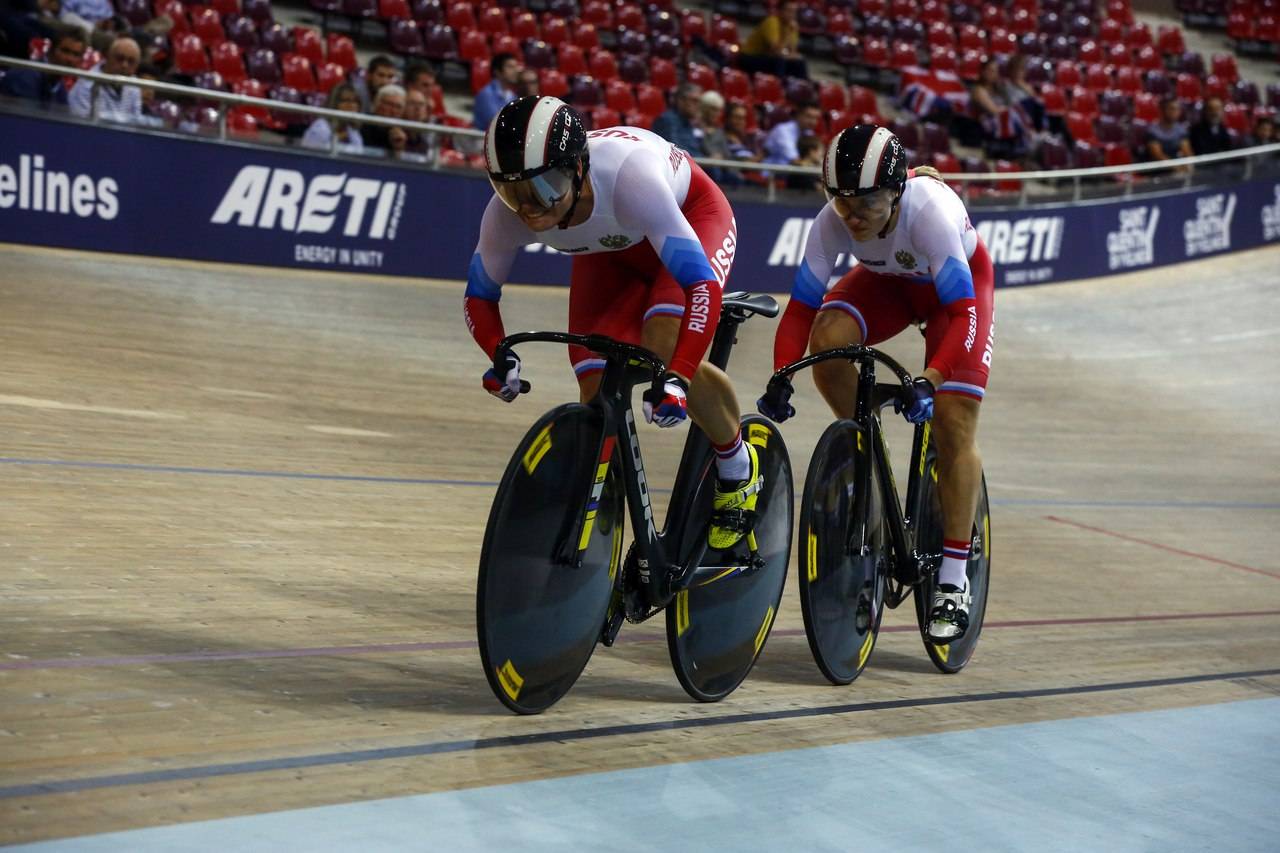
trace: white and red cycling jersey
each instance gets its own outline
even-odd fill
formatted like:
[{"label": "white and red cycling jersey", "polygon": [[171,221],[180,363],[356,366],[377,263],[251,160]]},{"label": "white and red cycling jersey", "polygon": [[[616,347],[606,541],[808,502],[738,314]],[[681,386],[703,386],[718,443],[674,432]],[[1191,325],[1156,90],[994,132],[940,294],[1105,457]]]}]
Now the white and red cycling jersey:
[{"label": "white and red cycling jersey", "polygon": [[[637,343],[640,324],[651,315],[666,314],[683,318],[670,368],[690,378],[705,353],[718,322],[723,287],[730,270],[735,245],[732,213],[722,193],[683,150],[645,129],[616,126],[588,133],[589,175],[594,200],[590,217],[580,225],[534,232],[495,195],[483,214],[479,239],[470,264],[465,302],[466,320],[477,343],[490,355],[504,334],[498,307],[502,286],[521,247],[539,242],[574,257],[570,301],[570,332],[594,332]],[[604,366],[585,351],[573,350],[570,357],[579,376]]]},{"label": "white and red cycling jersey", "polygon": [[[912,322],[927,321],[926,365],[939,371],[945,380],[938,393],[956,393],[978,399],[983,397],[991,359],[994,279],[993,267],[959,197],[945,183],[927,176],[909,177],[900,201],[897,225],[886,237],[856,242],[830,202],[820,211],[809,232],[804,257],[793,283],[791,298],[778,330],[774,350],[775,369],[802,357],[807,346],[813,320],[819,310],[840,310],[852,316],[861,328],[863,344],[872,345],[895,335]],[[841,257],[854,256],[858,265],[833,286],[827,285]]]}]

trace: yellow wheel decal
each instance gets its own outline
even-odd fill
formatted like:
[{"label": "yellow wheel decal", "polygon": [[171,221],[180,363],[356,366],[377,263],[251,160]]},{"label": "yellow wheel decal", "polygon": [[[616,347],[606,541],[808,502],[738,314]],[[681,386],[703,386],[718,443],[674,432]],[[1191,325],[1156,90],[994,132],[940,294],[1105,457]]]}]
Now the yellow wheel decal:
[{"label": "yellow wheel decal", "polygon": [[818,574],[817,551],[817,535],[810,530],[808,537],[808,551],[807,580],[811,583],[817,580]]},{"label": "yellow wheel decal", "polygon": [[934,647],[939,658],[944,663],[948,661],[950,644],[940,645],[935,643]]},{"label": "yellow wheel decal", "polygon": [[677,636],[681,636],[685,633],[689,626],[688,590],[684,590],[677,595],[676,606]]},{"label": "yellow wheel decal", "polygon": [[859,651],[858,668],[861,669],[865,664],[873,647],[875,635],[875,631],[869,631]]},{"label": "yellow wheel decal", "polygon": [[512,701],[516,700],[524,682],[524,678],[519,675],[509,658],[503,665],[496,670],[497,676],[502,689]]},{"label": "yellow wheel decal", "polygon": [[770,431],[768,427],[762,424],[757,424],[753,423],[748,426],[748,442],[762,448],[768,447],[767,446],[770,435]]},{"label": "yellow wheel decal", "polygon": [[766,612],[765,617],[755,638],[754,645],[754,652],[758,654],[767,636],[775,614],[774,608],[771,605]]},{"label": "yellow wheel decal", "polygon": [[527,474],[532,475],[537,466],[552,446],[551,433],[552,424],[548,424],[538,435],[525,452],[522,462]]}]

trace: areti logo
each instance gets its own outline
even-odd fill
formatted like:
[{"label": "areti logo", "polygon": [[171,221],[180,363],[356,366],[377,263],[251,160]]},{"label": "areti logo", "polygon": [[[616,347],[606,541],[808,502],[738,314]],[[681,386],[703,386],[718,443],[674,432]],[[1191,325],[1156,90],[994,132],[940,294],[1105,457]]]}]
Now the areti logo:
[{"label": "areti logo", "polygon": [[995,263],[1037,263],[1056,260],[1060,254],[1064,231],[1064,216],[1032,217],[1015,220],[987,220],[979,223],[976,228],[988,250],[991,260]]},{"label": "areti logo", "polygon": [[16,208],[20,210],[61,215],[74,215],[82,218],[97,217],[104,220],[114,220],[119,213],[118,184],[112,177],[95,178],[87,174],[75,174],[46,168],[45,156],[41,155],[21,154],[18,159],[17,168],[0,162],[0,209]]},{"label": "areti logo", "polygon": [[[260,166],[244,166],[222,198],[210,221],[214,224],[225,225],[233,222],[242,227],[285,230],[296,233],[328,234],[341,220],[342,236],[394,240],[406,196],[406,185],[398,182],[352,177],[345,174],[321,174],[308,179],[300,171]],[[338,214],[345,201],[346,216]]]}]

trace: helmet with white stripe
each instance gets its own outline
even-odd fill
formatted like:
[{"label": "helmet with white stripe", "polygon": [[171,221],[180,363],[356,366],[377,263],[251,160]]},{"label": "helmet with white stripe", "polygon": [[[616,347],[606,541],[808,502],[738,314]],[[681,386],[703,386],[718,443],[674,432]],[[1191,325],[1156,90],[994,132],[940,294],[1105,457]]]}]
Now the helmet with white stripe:
[{"label": "helmet with white stripe", "polygon": [[490,124],[485,136],[485,158],[490,180],[502,201],[514,211],[531,208],[550,211],[571,192],[576,206],[585,172],[578,164],[587,161],[587,139],[585,126],[580,116],[573,108],[556,98],[529,96],[511,102],[503,107]]},{"label": "helmet with white stripe", "polygon": [[889,129],[872,125],[858,125],[839,132],[828,148],[823,162],[823,183],[828,195],[846,197],[866,195],[884,189],[902,189],[907,179],[906,152],[900,140]]}]

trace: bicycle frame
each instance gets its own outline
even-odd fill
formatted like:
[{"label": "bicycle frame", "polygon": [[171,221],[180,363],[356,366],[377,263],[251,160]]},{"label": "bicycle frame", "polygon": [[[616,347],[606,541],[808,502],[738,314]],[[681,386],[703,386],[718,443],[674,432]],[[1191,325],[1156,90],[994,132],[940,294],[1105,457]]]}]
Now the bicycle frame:
[{"label": "bicycle frame", "polygon": [[[598,335],[579,335],[555,332],[529,332],[510,335],[500,343],[503,349],[534,341],[576,344],[605,356],[606,363],[598,392],[588,405],[600,412],[605,426],[596,458],[602,463],[610,461],[614,448],[618,448],[644,603],[650,610],[644,619],[666,606],[675,594],[689,585],[705,551],[705,537],[701,538],[702,545],[680,554],[694,508],[695,490],[711,460],[711,443],[703,431],[693,422],[684,445],[664,525],[657,529],[632,403],[634,386],[647,382],[659,389],[666,368],[662,360],[645,348]],[[593,507],[602,492],[607,475],[601,474],[587,488],[580,503],[583,510],[559,539],[561,560],[570,565],[578,565],[577,546],[595,515]],[[723,370],[727,365],[737,328],[749,314],[741,309],[726,308],[722,313],[707,360]]]},{"label": "bicycle frame", "polygon": [[[912,376],[891,357],[870,347],[851,345],[814,354],[783,367],[774,374],[774,378],[788,378],[798,371],[828,360],[847,360],[860,366],[853,422],[870,444],[869,454],[879,480],[879,491],[888,519],[894,554],[894,563],[891,578],[898,586],[887,591],[886,605],[895,608],[909,597],[911,589],[936,570],[938,555],[921,553],[918,549],[916,519],[909,514],[916,502],[925,472],[923,463],[931,430],[928,422],[915,426],[911,460],[919,459],[921,464],[910,467],[905,506],[900,500],[879,413],[886,406],[902,398],[910,389]],[[872,466],[861,466],[853,511],[856,518],[865,518],[866,501],[870,500],[872,484]],[[849,553],[861,553],[867,541],[868,531],[864,528],[850,530]],[[876,382],[875,364],[878,360],[895,374],[899,384]]]}]

